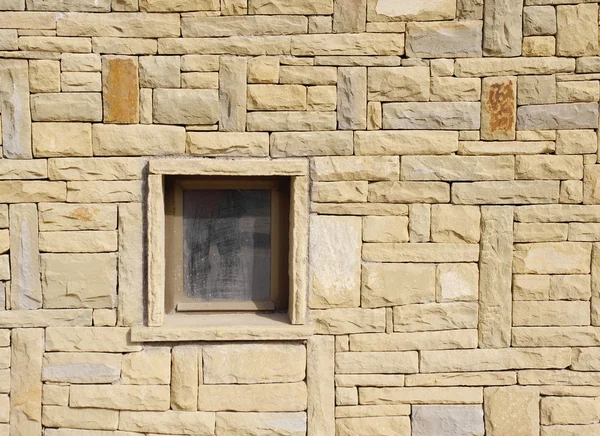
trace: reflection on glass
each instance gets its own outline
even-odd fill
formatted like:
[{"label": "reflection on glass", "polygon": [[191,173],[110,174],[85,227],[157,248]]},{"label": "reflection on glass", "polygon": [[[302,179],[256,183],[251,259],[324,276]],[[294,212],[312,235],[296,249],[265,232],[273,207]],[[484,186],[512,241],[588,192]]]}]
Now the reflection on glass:
[{"label": "reflection on glass", "polygon": [[199,190],[184,190],[183,201],[184,253],[184,291],[187,296],[199,300],[267,301],[270,297],[270,190],[197,189]]}]

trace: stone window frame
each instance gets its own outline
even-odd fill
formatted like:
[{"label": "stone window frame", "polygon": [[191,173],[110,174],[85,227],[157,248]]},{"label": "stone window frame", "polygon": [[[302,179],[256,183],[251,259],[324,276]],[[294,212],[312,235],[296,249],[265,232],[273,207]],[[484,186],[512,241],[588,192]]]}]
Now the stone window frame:
[{"label": "stone window frame", "polygon": [[[148,188],[146,214],[147,224],[147,326],[133,326],[131,340],[152,342],[186,340],[231,340],[300,339],[309,337],[312,332],[306,324],[307,312],[308,275],[307,263],[308,253],[309,179],[308,161],[301,159],[285,159],[279,160],[252,158],[160,158],[149,160]],[[209,315],[219,318],[216,323],[206,323],[200,314],[187,315],[183,314],[165,315],[165,235],[164,180],[166,176],[286,177],[290,179],[289,262],[289,309],[284,320],[280,315],[247,314],[250,318],[227,314]]]}]

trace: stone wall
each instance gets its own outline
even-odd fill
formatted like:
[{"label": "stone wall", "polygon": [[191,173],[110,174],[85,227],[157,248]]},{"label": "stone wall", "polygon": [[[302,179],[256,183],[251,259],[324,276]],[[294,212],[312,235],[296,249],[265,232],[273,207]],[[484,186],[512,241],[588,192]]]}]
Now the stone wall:
[{"label": "stone wall", "polygon": [[[2,157],[0,167],[0,436],[310,435],[317,436],[589,436],[600,434],[600,166],[598,159],[600,57],[598,0],[59,0],[0,0],[0,97]],[[148,161],[165,156],[205,158],[301,159],[310,165],[310,197],[307,318],[304,333],[292,338],[265,330],[236,342],[238,325],[195,330],[202,340],[149,339],[133,330],[145,323]]]}]

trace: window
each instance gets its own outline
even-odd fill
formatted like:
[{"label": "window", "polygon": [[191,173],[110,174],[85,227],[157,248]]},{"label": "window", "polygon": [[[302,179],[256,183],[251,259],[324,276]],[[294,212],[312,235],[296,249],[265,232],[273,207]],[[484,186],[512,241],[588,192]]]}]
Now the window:
[{"label": "window", "polygon": [[147,327],[163,327],[208,325],[221,326],[235,325],[242,320],[253,325],[281,326],[281,322],[298,325],[305,324],[306,314],[308,231],[308,162],[301,159],[257,159],[180,158],[176,159],[152,159],[149,164],[147,214],[147,261],[148,270]]},{"label": "window", "polygon": [[289,196],[289,178],[278,177],[166,177],[165,180],[166,312],[240,312],[249,311],[260,312],[287,311],[288,296]]}]

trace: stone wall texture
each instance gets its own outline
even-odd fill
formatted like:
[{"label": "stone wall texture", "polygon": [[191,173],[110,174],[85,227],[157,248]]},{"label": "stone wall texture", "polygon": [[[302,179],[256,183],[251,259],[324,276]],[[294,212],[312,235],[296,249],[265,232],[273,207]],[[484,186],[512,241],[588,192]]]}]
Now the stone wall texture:
[{"label": "stone wall texture", "polygon": [[[136,436],[181,435],[298,436],[600,436],[600,162],[598,158],[600,81],[599,0],[0,0],[0,436]],[[133,330],[147,323],[147,199],[150,162],[167,156],[221,160],[226,167],[230,159],[302,160],[309,168],[309,215],[296,214],[308,226],[308,296],[295,302],[307,305],[306,334],[292,338],[270,331],[236,340],[245,326],[222,326],[196,340],[179,341],[177,335],[150,342]]]}]

